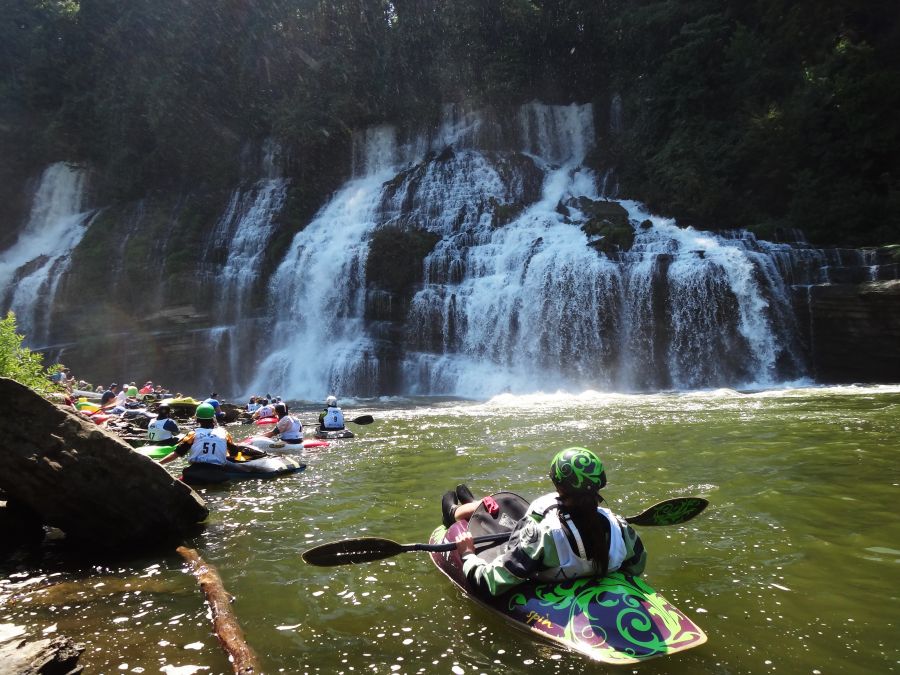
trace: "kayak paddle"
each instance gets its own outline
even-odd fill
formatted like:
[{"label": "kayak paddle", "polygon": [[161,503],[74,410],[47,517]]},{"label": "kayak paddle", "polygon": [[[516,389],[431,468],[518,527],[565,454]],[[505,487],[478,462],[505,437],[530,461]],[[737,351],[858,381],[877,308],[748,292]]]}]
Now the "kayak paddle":
[{"label": "kayak paddle", "polygon": [[[308,564],[319,566],[334,566],[375,561],[394,556],[404,552],[417,551],[450,551],[456,548],[456,543],[430,544],[401,544],[385,538],[369,537],[362,537],[323,544],[309,549],[301,554],[301,558]],[[508,539],[510,531],[473,538],[474,543],[481,543]]]},{"label": "kayak paddle", "polygon": [[700,514],[708,505],[708,500],[698,497],[679,497],[661,501],[635,516],[626,517],[627,522],[634,525],[651,526],[674,525],[684,523]]},{"label": "kayak paddle", "polygon": [[[308,564],[319,566],[334,566],[369,562],[388,558],[405,552],[418,551],[441,552],[455,550],[456,544],[452,542],[437,544],[401,544],[388,539],[373,537],[362,537],[323,544],[309,549],[301,554],[301,558]],[[662,501],[634,516],[626,517],[627,522],[638,525],[671,525],[683,523],[693,518],[702,512],[708,504],[708,500],[698,497],[680,497]],[[473,538],[474,544],[508,539],[510,532],[496,533]]]},{"label": "kayak paddle", "polygon": [[[372,415],[366,414],[367,415],[362,415],[352,419],[346,420],[346,422],[352,423],[360,425],[366,425],[371,424],[375,421]],[[318,422],[313,423],[306,426],[319,426]]]}]

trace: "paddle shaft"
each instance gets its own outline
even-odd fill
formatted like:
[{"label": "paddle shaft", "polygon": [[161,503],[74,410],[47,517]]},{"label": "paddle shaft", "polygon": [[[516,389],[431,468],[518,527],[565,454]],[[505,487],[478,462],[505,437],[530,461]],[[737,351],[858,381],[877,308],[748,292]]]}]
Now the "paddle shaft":
[{"label": "paddle shaft", "polygon": [[[306,551],[301,556],[309,565],[330,566],[363,563],[395,556],[400,553],[417,551],[444,552],[455,550],[456,545],[453,541],[437,544],[401,544],[388,539],[366,537],[323,544]],[[666,499],[634,516],[629,516],[625,520],[630,523],[640,525],[671,525],[686,522],[702,512],[708,504],[707,500],[697,497]],[[473,543],[483,543],[508,539],[511,531],[489,535],[484,535],[473,539]]]},{"label": "paddle shaft", "polygon": [[[424,544],[418,543],[401,545],[401,552],[418,551],[441,552],[455,550],[457,545],[453,542],[438,544]],[[503,532],[475,537],[472,540],[475,544],[509,539],[510,532]]]},{"label": "paddle shaft", "polygon": [[[364,425],[371,424],[375,419],[370,415],[362,415],[355,418],[346,420],[344,421],[351,423],[359,425]],[[307,426],[319,426],[319,421],[314,422],[316,423]]]}]

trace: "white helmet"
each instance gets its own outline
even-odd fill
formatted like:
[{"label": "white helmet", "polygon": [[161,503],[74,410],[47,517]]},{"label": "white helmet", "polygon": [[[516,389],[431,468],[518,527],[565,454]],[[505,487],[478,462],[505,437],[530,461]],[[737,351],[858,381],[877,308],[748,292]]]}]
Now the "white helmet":
[{"label": "white helmet", "polygon": [[336,407],[337,405],[337,400],[335,396],[332,395],[327,397],[325,402],[328,407]]}]

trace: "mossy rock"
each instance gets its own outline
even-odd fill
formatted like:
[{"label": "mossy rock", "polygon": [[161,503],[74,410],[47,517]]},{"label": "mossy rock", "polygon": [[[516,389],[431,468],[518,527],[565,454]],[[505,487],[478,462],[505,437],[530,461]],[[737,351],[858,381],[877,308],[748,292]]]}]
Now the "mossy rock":
[{"label": "mossy rock", "polygon": [[585,197],[580,197],[569,202],[569,206],[577,209],[587,216],[587,220],[581,225],[581,229],[591,240],[590,245],[600,251],[607,253],[630,249],[634,243],[635,233],[628,216],[627,210],[618,202],[610,201],[595,201]]},{"label": "mossy rock", "polygon": [[506,203],[502,203],[492,196],[489,200],[489,205],[493,215],[491,224],[495,227],[501,227],[508,224],[516,219],[526,208],[526,204],[520,202]]},{"label": "mossy rock", "polygon": [[895,262],[900,263],[900,244],[896,244],[892,245],[881,246],[878,250],[879,256],[883,256],[890,259]]},{"label": "mossy rock", "polygon": [[423,280],[423,260],[429,254],[440,239],[438,235],[422,229],[396,226],[390,226],[377,229],[371,238],[366,266],[366,282],[368,287],[393,293],[407,299],[411,297],[415,286]]}]

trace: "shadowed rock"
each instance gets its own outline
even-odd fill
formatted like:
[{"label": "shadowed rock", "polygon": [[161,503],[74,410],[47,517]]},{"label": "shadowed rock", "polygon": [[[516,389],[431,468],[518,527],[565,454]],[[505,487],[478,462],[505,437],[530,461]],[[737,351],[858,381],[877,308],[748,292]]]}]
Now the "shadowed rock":
[{"label": "shadowed rock", "polygon": [[77,415],[47,401],[28,388],[12,380],[0,378],[0,399],[6,403],[0,410],[0,487],[11,501],[36,513],[43,523],[63,530],[68,538],[103,548],[143,549],[179,539],[209,515],[205,503],[190,487],[175,479],[162,467],[135,452],[118,438]]}]

